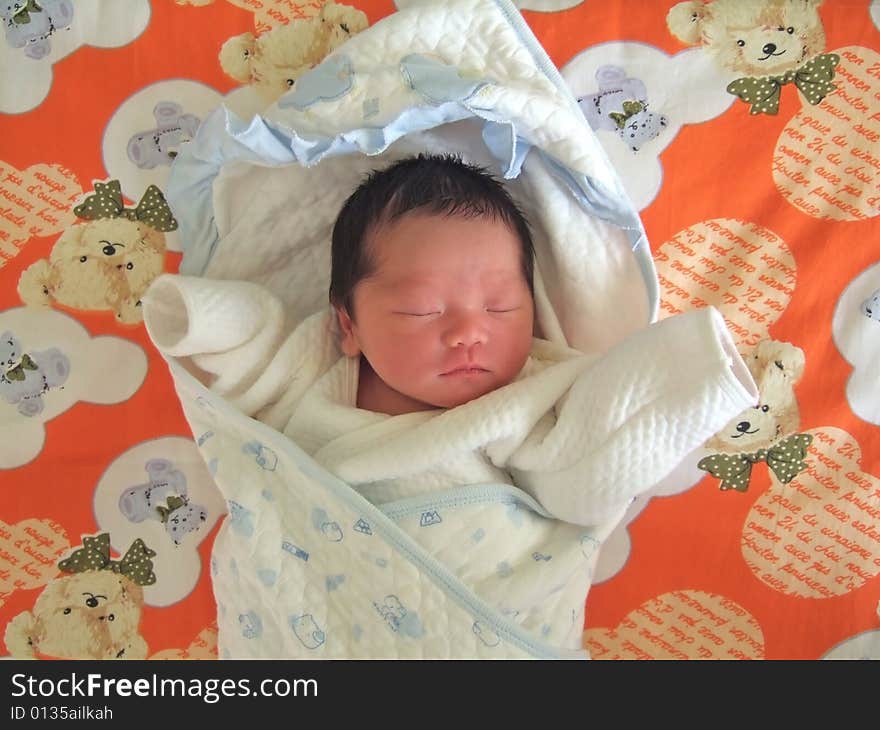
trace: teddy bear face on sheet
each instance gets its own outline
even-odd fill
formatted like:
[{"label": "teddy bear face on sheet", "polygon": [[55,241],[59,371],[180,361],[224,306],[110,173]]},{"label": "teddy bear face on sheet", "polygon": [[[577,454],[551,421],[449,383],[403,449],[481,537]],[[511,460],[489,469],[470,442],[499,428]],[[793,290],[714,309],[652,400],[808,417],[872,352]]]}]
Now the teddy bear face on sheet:
[{"label": "teddy bear face on sheet", "polygon": [[824,49],[825,35],[818,8],[823,0],[767,0],[763,2],[744,2],[740,0],[689,0],[674,5],[668,13],[667,24],[673,34],[688,45],[701,45],[722,67],[748,75],[760,76],[781,73],[801,65]]},{"label": "teddy bear face on sheet", "polygon": [[227,39],[221,48],[219,59],[224,72],[238,82],[252,85],[266,104],[270,104],[292,88],[298,79],[351,37],[368,26],[367,16],[361,11],[349,6],[335,3],[331,1],[324,5],[319,15],[307,19],[295,20],[286,25],[276,27],[258,36],[246,33]]},{"label": "teddy bear face on sheet", "polygon": [[799,409],[793,386],[800,378],[804,368],[804,356],[802,350],[788,343],[765,339],[757,345],[754,353],[745,360],[761,394],[759,404],[740,413],[706,443],[708,450],[729,453],[736,453],[769,447],[782,437],[796,432],[800,423]]},{"label": "teddy bear face on sheet", "polygon": [[836,54],[822,54],[827,39],[818,9],[823,0],[766,0],[762,2],[744,2],[740,0],[686,0],[675,5],[668,11],[667,24],[672,34],[686,44],[700,46],[723,68],[744,76],[728,84],[727,91],[752,105],[751,114],[776,114],[781,88],[792,82],[810,104],[817,104],[836,88],[832,81],[839,58]]},{"label": "teddy bear face on sheet", "polygon": [[153,280],[163,271],[166,246],[164,232],[176,229],[177,225],[158,187],[149,186],[138,206],[132,209],[124,208],[118,180],[95,184],[96,193],[75,209],[75,213],[88,221],[68,227],[55,243],[48,259],[37,260],[20,275],[18,291],[25,305],[48,306],[55,302],[75,309],[112,311],[123,324],[141,322],[141,298]]},{"label": "teddy bear face on sheet", "polygon": [[148,652],[147,643],[138,631],[144,600],[142,587],[156,581],[150,558],[156,554],[137,539],[120,561],[109,558],[110,543],[109,534],[84,538],[84,547],[74,552],[72,556],[60,562],[59,566],[66,574],[50,582],[37,599],[31,611],[24,611],[12,619],[6,627],[5,644],[11,656],[21,658],[118,659],[145,659]]},{"label": "teddy bear face on sheet", "polygon": [[154,278],[163,271],[166,244],[164,236],[147,225],[125,219],[104,219],[69,227],[57,241],[48,259],[37,261],[21,275],[18,290],[25,304],[48,305],[53,301],[76,309],[113,311],[124,324],[141,321],[140,298]]},{"label": "teddy bear face on sheet", "polygon": [[765,461],[780,481],[786,484],[807,466],[803,459],[813,436],[798,433],[800,417],[794,386],[803,373],[805,361],[803,351],[792,344],[773,340],[764,340],[758,344],[753,353],[745,359],[759,391],[759,404],[738,414],[706,443],[706,450],[715,453],[700,460],[698,467],[721,479],[721,490],[747,491],[753,464]]},{"label": "teddy bear face on sheet", "polygon": [[118,658],[143,659],[147,654],[147,644],[138,631],[143,601],[142,589],[125,577],[108,571],[96,571],[62,577],[51,582],[37,599],[32,612],[21,613],[8,625],[6,636],[7,649],[15,657],[34,657],[38,655],[55,658],[110,659]]}]

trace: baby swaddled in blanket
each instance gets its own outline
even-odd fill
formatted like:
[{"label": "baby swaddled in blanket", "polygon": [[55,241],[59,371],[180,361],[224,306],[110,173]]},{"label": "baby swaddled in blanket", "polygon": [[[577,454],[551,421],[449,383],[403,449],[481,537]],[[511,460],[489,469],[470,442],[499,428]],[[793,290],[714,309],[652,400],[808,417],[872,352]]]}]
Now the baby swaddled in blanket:
[{"label": "baby swaddled in blanket", "polygon": [[[567,649],[580,650],[583,608],[597,546],[636,496],[649,488],[734,415],[757,401],[757,390],[718,313],[712,307],[680,315],[638,331],[602,355],[589,355],[535,336],[534,250],[529,225],[503,186],[485,170],[449,155],[418,155],[371,173],[347,200],[333,226],[330,306],[290,328],[281,301],[262,285],[166,274],[155,281],[144,300],[144,323],[158,348],[244,413],[282,432],[317,462],[389,516],[442,563],[461,564],[456,576],[513,624]],[[307,651],[319,650],[326,641],[328,617],[301,610],[303,586],[285,596],[284,585],[271,581],[279,610],[259,611],[259,635],[294,636]],[[427,635],[426,617],[399,591],[366,600],[381,628],[419,640]],[[358,645],[367,628],[351,618],[351,635],[330,655],[372,656],[368,642]],[[455,513],[477,504],[505,507],[506,517],[480,525]],[[340,542],[346,530],[321,510],[311,509],[312,523],[325,540]],[[269,530],[255,560],[267,566],[285,550],[282,537]],[[223,625],[225,593],[240,590],[238,566],[230,579],[213,576]],[[487,647],[500,644],[499,627],[476,619],[472,633]],[[237,614],[245,639],[255,638],[254,611]],[[456,561],[449,553],[487,550],[488,561]],[[322,570],[328,594],[345,580]],[[361,535],[373,534],[368,519],[353,524]],[[289,654],[277,640],[263,656]],[[421,649],[421,655],[443,655],[441,650]],[[252,655],[245,647],[229,654]]]}]

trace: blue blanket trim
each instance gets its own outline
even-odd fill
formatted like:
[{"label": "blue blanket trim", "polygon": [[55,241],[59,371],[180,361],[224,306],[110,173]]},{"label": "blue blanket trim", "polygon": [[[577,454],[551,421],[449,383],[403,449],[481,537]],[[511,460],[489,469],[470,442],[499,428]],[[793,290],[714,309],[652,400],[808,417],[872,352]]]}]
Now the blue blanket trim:
[{"label": "blue blanket trim", "polygon": [[396,521],[406,517],[434,510],[448,509],[479,504],[515,504],[520,505],[545,518],[554,519],[536,500],[519,488],[503,483],[488,483],[445,490],[377,505],[379,509],[391,519]]},{"label": "blue blanket trim", "polygon": [[[210,391],[181,366],[163,355],[176,383],[183,383],[187,389],[203,399],[222,417],[237,422],[245,422],[252,434],[278,454],[286,454],[306,477],[318,481],[333,495],[359,514],[368,522],[374,534],[378,534],[421,572],[426,575],[453,601],[475,618],[493,629],[498,636],[536,658],[547,659],[585,659],[590,655],[585,651],[568,650],[543,643],[491,607],[397,526],[392,519],[345,483],[323,468],[303,451],[290,439],[267,425],[246,416],[220,397]],[[522,493],[520,500],[525,506],[531,498]]]}]

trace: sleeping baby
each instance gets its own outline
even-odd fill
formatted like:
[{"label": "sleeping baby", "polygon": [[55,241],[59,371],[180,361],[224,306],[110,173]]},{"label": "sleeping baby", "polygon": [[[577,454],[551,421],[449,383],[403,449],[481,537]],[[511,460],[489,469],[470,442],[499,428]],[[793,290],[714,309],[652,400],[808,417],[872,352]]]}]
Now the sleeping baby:
[{"label": "sleeping baby", "polygon": [[[159,276],[144,298],[144,319],[150,336],[163,353],[178,358],[201,382],[248,414],[283,432],[319,463],[377,506],[473,485],[507,484],[527,493],[547,518],[608,533],[633,498],[661,480],[687,455],[744,408],[757,403],[757,390],[717,311],[710,307],[672,317],[643,329],[602,355],[589,355],[536,336],[533,245],[529,225],[503,185],[484,170],[450,155],[417,155],[370,174],[346,201],[333,227],[330,306],[291,328],[280,300],[259,284],[172,275]],[[539,598],[497,594],[489,599],[522,624]],[[579,647],[581,611],[562,644]],[[589,577],[583,576],[582,604]]]}]

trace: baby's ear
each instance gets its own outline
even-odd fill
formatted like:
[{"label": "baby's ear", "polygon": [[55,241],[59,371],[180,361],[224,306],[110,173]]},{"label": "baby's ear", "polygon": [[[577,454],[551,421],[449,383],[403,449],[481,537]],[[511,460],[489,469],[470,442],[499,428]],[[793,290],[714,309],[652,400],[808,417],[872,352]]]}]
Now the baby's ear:
[{"label": "baby's ear", "polygon": [[352,357],[360,356],[361,351],[356,333],[355,334],[353,320],[344,307],[340,306],[334,306],[337,316],[340,332],[340,348],[345,356]]}]

